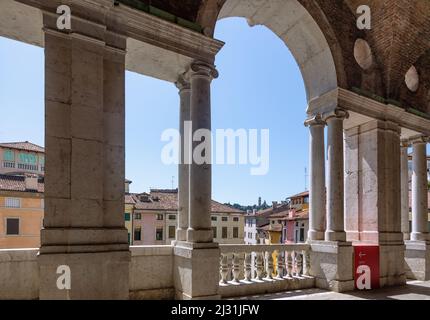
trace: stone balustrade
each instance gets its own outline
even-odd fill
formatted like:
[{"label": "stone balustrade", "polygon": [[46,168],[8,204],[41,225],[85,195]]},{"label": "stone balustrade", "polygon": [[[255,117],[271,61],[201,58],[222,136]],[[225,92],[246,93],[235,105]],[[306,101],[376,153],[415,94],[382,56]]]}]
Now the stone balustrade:
[{"label": "stone balustrade", "polygon": [[308,244],[280,244],[278,245],[220,245],[220,288],[219,292],[222,297],[231,297],[244,296],[254,294],[271,293],[292,290],[311,288],[315,286],[315,279],[309,275],[310,269],[310,256],[309,252],[310,248]]},{"label": "stone balustrade", "polygon": [[[316,287],[314,278],[309,276],[310,265],[309,254],[310,247],[306,244],[297,244],[287,245],[281,244],[279,245],[220,245],[220,278],[219,293],[222,298],[245,296],[254,294],[271,293]],[[129,274],[130,299],[171,299],[175,298],[174,269],[174,246],[130,246],[131,258]],[[0,250],[0,299],[39,299],[39,267],[37,259],[38,248],[32,249],[20,249]]]}]

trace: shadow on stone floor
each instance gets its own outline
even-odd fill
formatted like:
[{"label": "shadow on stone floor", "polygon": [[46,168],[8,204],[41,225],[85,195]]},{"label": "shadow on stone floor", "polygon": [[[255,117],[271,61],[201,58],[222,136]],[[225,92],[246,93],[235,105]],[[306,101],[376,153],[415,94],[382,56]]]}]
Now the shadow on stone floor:
[{"label": "shadow on stone floor", "polygon": [[303,296],[306,295],[318,294],[322,293],[326,293],[329,292],[321,289],[314,288],[314,289],[297,290],[293,291],[274,293],[262,295],[256,295],[243,297],[231,298],[225,300],[272,300],[285,299]]},{"label": "shadow on stone floor", "polygon": [[320,289],[310,289],[262,295],[258,295],[236,298],[232,298],[235,300],[430,300],[430,281],[424,282],[414,281],[402,286],[392,287],[388,287],[370,291],[354,291],[342,293],[338,293]]},{"label": "shadow on stone floor", "polygon": [[372,291],[354,291],[345,293],[345,295],[367,300],[424,300],[430,300],[430,282],[410,283],[403,286],[393,287],[388,287]]}]

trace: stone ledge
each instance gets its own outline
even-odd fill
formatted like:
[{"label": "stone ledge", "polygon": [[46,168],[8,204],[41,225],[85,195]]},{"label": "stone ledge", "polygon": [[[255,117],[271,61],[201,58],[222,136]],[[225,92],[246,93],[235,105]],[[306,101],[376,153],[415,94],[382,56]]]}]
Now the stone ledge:
[{"label": "stone ledge", "polygon": [[162,288],[158,289],[142,290],[130,291],[130,300],[173,300],[175,295],[175,290],[172,286],[172,288]]},{"label": "stone ledge", "polygon": [[131,255],[132,257],[139,256],[172,256],[173,254],[173,247],[169,245],[160,245],[158,246],[130,246]]}]

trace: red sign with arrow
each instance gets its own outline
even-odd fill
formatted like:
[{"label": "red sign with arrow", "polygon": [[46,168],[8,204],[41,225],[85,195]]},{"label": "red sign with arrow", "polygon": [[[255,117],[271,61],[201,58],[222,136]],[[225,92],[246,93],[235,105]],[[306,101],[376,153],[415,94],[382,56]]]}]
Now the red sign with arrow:
[{"label": "red sign with arrow", "polygon": [[359,290],[367,290],[376,289],[380,287],[380,283],[379,276],[380,278],[379,257],[379,246],[375,245],[354,245],[355,261],[355,288]]}]

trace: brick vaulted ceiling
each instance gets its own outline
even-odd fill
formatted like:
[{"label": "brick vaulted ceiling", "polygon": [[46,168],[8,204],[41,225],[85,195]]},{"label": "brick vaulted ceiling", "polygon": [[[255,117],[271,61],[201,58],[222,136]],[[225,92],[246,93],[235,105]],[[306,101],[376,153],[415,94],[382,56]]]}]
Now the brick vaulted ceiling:
[{"label": "brick vaulted ceiling", "polygon": [[[430,0],[298,0],[309,12],[322,30],[332,50],[337,67],[343,69],[339,74],[339,85],[350,89],[354,87],[365,91],[369,91],[383,98],[399,102],[403,107],[411,107],[430,114]],[[185,19],[199,24],[204,28],[214,31],[218,14],[226,0],[141,0],[146,3]],[[371,47],[374,59],[374,66],[368,70],[362,70],[354,60],[354,43],[357,38],[364,38]],[[358,30],[356,26],[357,15],[356,10],[361,5],[368,5],[372,11],[372,30]],[[414,93],[408,90],[405,84],[405,74],[411,66],[415,66],[420,77],[420,85],[418,91]]]}]

